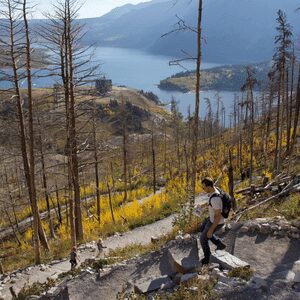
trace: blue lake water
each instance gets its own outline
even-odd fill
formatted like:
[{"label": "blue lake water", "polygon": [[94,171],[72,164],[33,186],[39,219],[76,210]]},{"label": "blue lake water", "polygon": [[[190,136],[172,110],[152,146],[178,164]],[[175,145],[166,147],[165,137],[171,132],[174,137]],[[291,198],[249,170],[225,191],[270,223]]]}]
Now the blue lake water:
[{"label": "blue lake water", "polygon": [[[157,86],[161,80],[178,72],[185,71],[181,66],[170,66],[169,62],[177,58],[172,57],[152,54],[137,50],[120,48],[102,47],[95,48],[95,61],[100,64],[100,72],[107,77],[112,79],[114,85],[124,85],[129,87],[146,91],[151,91],[157,95],[162,102],[169,103],[173,96],[178,102],[179,110],[186,116],[189,105],[192,113],[194,109],[195,97],[195,93],[185,93],[159,90]],[[234,92],[220,91],[219,93],[228,113],[233,102]],[[51,78],[37,78],[33,80],[34,87],[51,87],[55,81],[55,77]],[[203,91],[201,94],[200,110],[202,116],[205,112],[205,106],[203,99],[207,97],[215,102],[215,97],[216,91]],[[204,69],[218,66],[218,64],[208,63],[202,62],[201,67]],[[190,70],[195,69],[195,63],[184,63],[184,67]],[[0,88],[6,86],[3,82],[0,82]]]}]

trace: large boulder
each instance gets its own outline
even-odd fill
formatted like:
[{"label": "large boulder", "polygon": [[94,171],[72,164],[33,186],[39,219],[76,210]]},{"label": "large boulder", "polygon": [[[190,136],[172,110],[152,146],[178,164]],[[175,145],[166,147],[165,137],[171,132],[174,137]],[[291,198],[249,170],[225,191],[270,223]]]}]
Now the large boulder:
[{"label": "large boulder", "polygon": [[181,273],[183,274],[188,273],[194,270],[198,267],[199,263],[199,256],[197,243],[196,239],[192,238],[191,239],[187,239],[183,241],[174,243],[171,247],[168,248],[168,254],[169,262],[171,266],[174,273]]}]

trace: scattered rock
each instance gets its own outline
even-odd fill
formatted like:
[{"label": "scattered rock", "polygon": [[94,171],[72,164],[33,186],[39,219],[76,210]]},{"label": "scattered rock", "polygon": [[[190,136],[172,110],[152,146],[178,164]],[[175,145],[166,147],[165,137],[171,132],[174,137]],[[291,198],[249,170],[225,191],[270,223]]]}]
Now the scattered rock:
[{"label": "scattered rock", "polygon": [[240,230],[240,232],[244,233],[248,233],[249,231],[249,227],[245,225],[243,225]]},{"label": "scattered rock", "polygon": [[266,223],[262,224],[261,223],[261,227],[260,232],[263,234],[267,234],[271,233],[271,228],[270,224]]},{"label": "scattered rock", "polygon": [[175,238],[176,241],[181,242],[185,239],[184,238],[182,235],[177,235]]},{"label": "scattered rock", "polygon": [[143,294],[158,290],[162,288],[162,287],[166,288],[167,287],[169,288],[174,285],[173,281],[169,278],[170,277],[166,275],[159,278],[142,278],[138,283],[137,281],[134,285],[134,289],[136,293],[141,293]]},{"label": "scattered rock", "polygon": [[191,239],[191,235],[187,233],[188,234],[185,234],[183,238],[185,239],[183,240],[187,240]]},{"label": "scattered rock", "polygon": [[250,281],[249,285],[254,288],[257,289],[267,290],[269,285],[268,284],[266,280],[258,276],[253,276]]},{"label": "scattered rock", "polygon": [[298,282],[299,283],[294,283],[292,287],[297,293],[300,293],[300,283]]},{"label": "scattered rock", "polygon": [[300,238],[300,234],[298,233],[292,233],[291,236],[293,239],[299,239]]},{"label": "scattered rock", "polygon": [[174,283],[179,284],[180,284],[181,280],[181,277],[184,275],[182,273],[178,273],[174,276],[173,281]]},{"label": "scattered rock", "polygon": [[197,294],[198,290],[198,287],[191,287],[189,288],[188,289],[188,290],[195,294]]},{"label": "scattered rock", "polygon": [[300,220],[294,220],[291,222],[292,226],[293,226],[299,229],[300,229]]},{"label": "scattered rock", "polygon": [[198,274],[196,273],[188,273],[181,276],[180,284],[181,283],[188,282],[190,280],[194,278],[197,278],[198,276]]},{"label": "scattered rock", "polygon": [[294,280],[295,283],[300,283],[300,260],[299,260],[295,262],[293,266],[292,271],[295,273]]},{"label": "scattered rock", "polygon": [[221,293],[226,290],[230,288],[231,287],[227,284],[219,281],[215,286],[214,289],[217,293]]},{"label": "scattered rock", "polygon": [[199,280],[206,282],[210,280],[210,276],[207,274],[203,275],[198,275],[197,279],[198,277],[198,281]]},{"label": "scattered rock", "polygon": [[62,286],[60,287],[56,287],[52,288],[44,295],[37,299],[44,300],[69,300],[68,286]]},{"label": "scattered rock", "polygon": [[245,262],[238,258],[225,251],[217,251],[213,253],[212,254],[212,261],[213,261],[219,264],[222,268],[226,269],[230,269],[242,267],[250,267],[250,265],[246,262]]}]

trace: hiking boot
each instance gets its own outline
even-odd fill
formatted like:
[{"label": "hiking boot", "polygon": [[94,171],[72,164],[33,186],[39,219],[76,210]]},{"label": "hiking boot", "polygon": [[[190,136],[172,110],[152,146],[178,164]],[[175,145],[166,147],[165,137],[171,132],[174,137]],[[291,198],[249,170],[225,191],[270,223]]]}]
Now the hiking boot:
[{"label": "hiking boot", "polygon": [[224,250],[226,247],[226,245],[221,242],[217,245],[216,251],[217,250]]},{"label": "hiking boot", "polygon": [[201,261],[202,266],[210,264],[209,263],[209,258],[205,258],[205,256]]}]

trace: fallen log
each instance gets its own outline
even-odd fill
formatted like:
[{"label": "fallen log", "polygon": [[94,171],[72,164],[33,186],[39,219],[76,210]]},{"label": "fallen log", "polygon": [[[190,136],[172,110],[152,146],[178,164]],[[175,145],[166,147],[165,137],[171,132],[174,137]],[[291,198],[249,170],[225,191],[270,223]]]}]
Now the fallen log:
[{"label": "fallen log", "polygon": [[[246,195],[264,192],[264,191],[271,190],[276,186],[284,187],[285,183],[287,185],[289,181],[293,180],[295,183],[299,183],[300,181],[300,175],[294,175],[289,176],[286,176],[279,178],[277,175],[274,180],[270,182],[266,185],[256,185],[258,186],[252,185],[243,189],[241,189],[235,192],[237,194],[241,194]],[[281,176],[285,175],[286,174],[281,174]]]},{"label": "fallen log", "polygon": [[247,212],[251,210],[260,206],[261,205],[266,203],[270,201],[286,195],[292,192],[298,192],[300,189],[300,183],[293,185],[294,181],[291,181],[281,192],[264,200],[261,202],[250,207],[235,215],[235,222],[238,222],[242,216],[243,215]]}]

